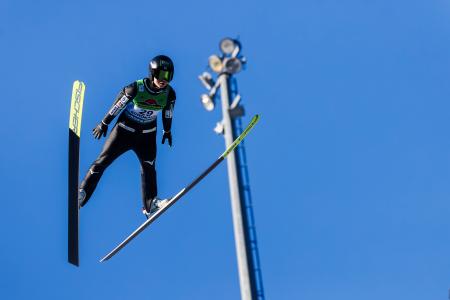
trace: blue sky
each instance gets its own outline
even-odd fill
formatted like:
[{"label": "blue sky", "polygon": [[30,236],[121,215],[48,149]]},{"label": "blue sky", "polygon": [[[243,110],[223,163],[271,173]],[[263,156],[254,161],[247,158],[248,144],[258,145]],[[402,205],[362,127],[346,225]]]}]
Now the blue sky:
[{"label": "blue sky", "polygon": [[72,81],[83,80],[87,86],[83,119],[80,165],[81,177],[100,151],[104,140],[95,141],[89,132],[100,121],[122,86],[147,75],[147,61],[160,52],[172,57],[177,67],[173,83],[178,95],[173,124],[174,148],[159,145],[157,165],[160,196],[170,196],[188,183],[224,151],[223,139],[212,132],[221,112],[205,113],[198,98],[205,91],[196,77],[205,70],[208,56],[218,52],[218,41],[225,36],[240,37],[249,67],[237,77],[247,114],[244,124],[257,112],[262,119],[246,141],[246,145],[266,299],[446,299],[450,285],[450,200],[450,143],[447,132],[450,127],[450,2],[441,0],[395,1],[311,1],[190,1],[19,1],[0,1],[0,79],[3,95],[0,157],[3,212],[0,223],[0,293],[4,299],[239,299],[239,291],[226,168],[224,163],[157,222],[110,261],[101,264],[97,262],[142,221],[138,162],[132,153],[125,154],[108,169],[89,204],[81,212],[80,240],[81,268],[75,268],[66,262],[67,127]]}]

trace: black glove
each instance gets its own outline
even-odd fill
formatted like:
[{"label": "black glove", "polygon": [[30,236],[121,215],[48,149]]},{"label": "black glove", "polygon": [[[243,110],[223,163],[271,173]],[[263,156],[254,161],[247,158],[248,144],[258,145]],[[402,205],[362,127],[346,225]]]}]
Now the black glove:
[{"label": "black glove", "polygon": [[168,143],[171,148],[172,146],[172,138],[171,131],[163,131],[162,144],[164,144],[166,139],[168,139]]},{"label": "black glove", "polygon": [[93,129],[93,134],[95,139],[100,139],[102,135],[105,137],[108,129],[108,125],[107,125],[102,122]]}]

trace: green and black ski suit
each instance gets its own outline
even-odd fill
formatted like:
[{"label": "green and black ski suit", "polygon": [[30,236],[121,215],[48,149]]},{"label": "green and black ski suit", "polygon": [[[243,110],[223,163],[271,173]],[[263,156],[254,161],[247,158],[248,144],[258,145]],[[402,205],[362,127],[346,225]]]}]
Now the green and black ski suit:
[{"label": "green and black ski suit", "polygon": [[120,114],[117,122],[111,131],[98,158],[93,162],[79,188],[84,190],[86,195],[80,205],[85,206],[95,189],[105,169],[119,156],[129,150],[133,150],[138,157],[141,167],[141,179],[143,207],[150,212],[151,201],[157,196],[157,186],[155,165],[156,153],[156,140],[157,118],[158,113],[162,111],[162,120],[164,132],[170,132],[176,95],[172,87],[168,85],[163,89],[158,90],[152,84],[150,79],[146,78],[132,83],[124,88],[118,95],[113,105],[101,122],[108,126],[114,118]]}]

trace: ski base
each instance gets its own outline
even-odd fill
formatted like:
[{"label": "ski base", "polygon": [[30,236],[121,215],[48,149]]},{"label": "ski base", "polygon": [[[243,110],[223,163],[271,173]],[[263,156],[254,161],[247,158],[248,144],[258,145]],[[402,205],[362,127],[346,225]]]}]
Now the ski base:
[{"label": "ski base", "polygon": [[78,192],[79,168],[79,160],[80,138],[82,113],[84,98],[85,86],[83,82],[79,81],[75,81],[73,85],[69,123],[69,143],[68,166],[68,262],[76,266],[79,266],[79,247],[78,243],[79,239],[79,215]]},{"label": "ski base", "polygon": [[79,138],[74,134],[72,130],[69,130],[69,179],[68,212],[68,261],[74,265],[79,266],[79,258],[78,235],[79,220],[78,197],[78,183],[79,149]]}]

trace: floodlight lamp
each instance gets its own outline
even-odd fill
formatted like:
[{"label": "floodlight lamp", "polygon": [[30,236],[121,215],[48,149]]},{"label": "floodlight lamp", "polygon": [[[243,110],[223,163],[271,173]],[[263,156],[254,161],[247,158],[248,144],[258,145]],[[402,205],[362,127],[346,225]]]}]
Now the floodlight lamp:
[{"label": "floodlight lamp", "polygon": [[224,134],[224,126],[223,121],[219,122],[218,122],[215,127],[214,130],[215,133],[218,134]]},{"label": "floodlight lamp", "polygon": [[199,79],[205,87],[206,89],[211,90],[212,88],[215,84],[214,80],[212,78],[211,74],[207,73],[209,72],[204,72],[202,75],[198,76]]},{"label": "floodlight lamp", "polygon": [[234,40],[230,38],[225,38],[220,41],[220,49],[223,53],[227,55],[231,55],[235,49],[237,45],[235,41],[236,40]]},{"label": "floodlight lamp", "polygon": [[235,47],[231,54],[231,57],[237,57],[241,50],[241,45],[239,41],[235,40],[234,39]]},{"label": "floodlight lamp", "polygon": [[231,74],[234,74],[239,72],[242,68],[242,64],[240,60],[238,58],[234,57],[235,58],[229,58],[224,61],[225,71]]},{"label": "floodlight lamp", "polygon": [[207,94],[202,94],[201,97],[201,101],[204,108],[208,111],[212,111],[214,109],[215,105],[214,100]]},{"label": "floodlight lamp", "polygon": [[211,55],[209,58],[208,63],[209,61],[209,66],[214,72],[219,73],[221,72],[223,68],[223,64],[221,59],[216,55]]}]

